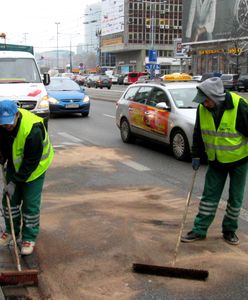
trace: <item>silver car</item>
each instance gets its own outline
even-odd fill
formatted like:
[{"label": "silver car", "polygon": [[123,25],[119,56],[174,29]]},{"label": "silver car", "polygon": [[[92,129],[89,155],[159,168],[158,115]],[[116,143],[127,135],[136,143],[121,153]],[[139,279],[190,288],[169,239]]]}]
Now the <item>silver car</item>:
[{"label": "silver car", "polygon": [[118,101],[116,107],[116,123],[120,130],[120,134],[123,142],[128,143],[133,142],[136,136],[147,138],[154,141],[165,144],[170,145],[175,158],[179,160],[187,160],[189,156],[196,114],[197,103],[192,102],[197,92],[197,82],[175,82],[163,83],[149,82],[147,83],[134,84],[129,86]]}]

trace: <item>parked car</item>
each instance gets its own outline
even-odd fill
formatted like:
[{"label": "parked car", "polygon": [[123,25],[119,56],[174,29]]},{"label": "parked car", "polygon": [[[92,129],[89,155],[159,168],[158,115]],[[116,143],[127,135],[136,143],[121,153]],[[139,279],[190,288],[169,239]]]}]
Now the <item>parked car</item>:
[{"label": "parked car", "polygon": [[216,77],[221,77],[222,74],[218,72],[212,72],[210,73],[205,73],[202,75],[201,82],[209,78]]},{"label": "parked car", "polygon": [[118,75],[108,75],[112,82],[112,84],[117,84],[118,82]]},{"label": "parked car", "polygon": [[248,89],[248,74],[243,74],[242,76],[241,74],[237,82],[237,90],[240,91],[244,90],[246,92]]},{"label": "parked car", "polygon": [[149,80],[149,75],[142,75],[144,76],[140,76],[136,82],[136,84],[139,83],[145,82]]},{"label": "parked car", "polygon": [[190,82],[170,82],[166,83],[158,82],[153,82],[133,84],[129,86],[117,102],[116,109],[116,124],[120,130],[120,134],[123,142],[130,143],[134,141],[137,136],[171,146],[174,157],[179,160],[186,160],[190,155],[190,149],[192,142],[193,129],[195,124],[196,110],[198,104],[192,101],[196,95],[198,82]]},{"label": "parked car", "polygon": [[193,76],[192,77],[193,82],[194,81],[201,82],[202,80],[202,75],[195,75]]},{"label": "parked car", "polygon": [[239,76],[238,74],[222,74],[221,77],[220,77],[223,82],[224,88],[230,90],[237,90],[237,84]]},{"label": "parked car", "polygon": [[109,89],[111,89],[112,83],[111,79],[106,75],[94,75],[89,77],[88,77],[86,82],[86,86],[90,88],[90,87],[101,88],[105,87]]},{"label": "parked car", "polygon": [[119,74],[118,79],[118,84],[122,85],[125,77],[127,77],[127,74]]},{"label": "parked car", "polygon": [[90,100],[84,89],[71,79],[67,77],[51,77],[51,83],[46,87],[49,98],[49,106],[51,115],[56,114],[64,114],[79,113],[83,116],[88,116],[90,109]]}]

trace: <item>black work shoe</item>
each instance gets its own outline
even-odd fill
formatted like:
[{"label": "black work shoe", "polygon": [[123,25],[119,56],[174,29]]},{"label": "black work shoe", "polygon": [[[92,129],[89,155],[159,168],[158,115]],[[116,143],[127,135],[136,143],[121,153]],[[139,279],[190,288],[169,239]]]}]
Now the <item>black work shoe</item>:
[{"label": "black work shoe", "polygon": [[182,237],[181,238],[181,242],[190,243],[188,242],[193,242],[199,240],[204,240],[205,238],[205,237],[198,234],[192,231],[191,231],[189,232],[188,232],[186,236]]},{"label": "black work shoe", "polygon": [[238,245],[239,243],[239,239],[237,235],[236,236],[235,232],[227,231],[225,232],[223,232],[223,239],[228,243],[232,245]]}]

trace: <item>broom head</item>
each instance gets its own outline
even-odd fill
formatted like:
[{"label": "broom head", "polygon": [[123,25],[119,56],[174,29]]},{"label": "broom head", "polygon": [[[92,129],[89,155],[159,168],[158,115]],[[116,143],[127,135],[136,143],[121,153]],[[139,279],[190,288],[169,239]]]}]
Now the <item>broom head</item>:
[{"label": "broom head", "polygon": [[172,277],[188,279],[201,280],[205,280],[208,278],[209,272],[206,270],[199,270],[193,269],[179,268],[162,266],[134,263],[133,266],[133,271],[139,273],[161,276]]}]

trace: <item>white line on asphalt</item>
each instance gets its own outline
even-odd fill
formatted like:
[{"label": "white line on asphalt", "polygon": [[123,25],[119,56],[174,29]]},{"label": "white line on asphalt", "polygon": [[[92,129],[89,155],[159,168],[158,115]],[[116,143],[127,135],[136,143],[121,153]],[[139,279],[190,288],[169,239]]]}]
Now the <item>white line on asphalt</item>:
[{"label": "white line on asphalt", "polygon": [[77,138],[78,137],[75,137],[65,132],[58,132],[58,134],[68,139],[73,141],[74,142],[78,143],[82,143],[82,140]]},{"label": "white line on asphalt", "polygon": [[115,118],[115,116],[109,115],[107,114],[103,114],[104,116],[112,118]]},{"label": "white line on asphalt", "polygon": [[151,169],[143,165],[133,161],[129,160],[125,161],[123,161],[122,164],[126,165],[136,170],[141,171],[147,171],[151,170]]}]

